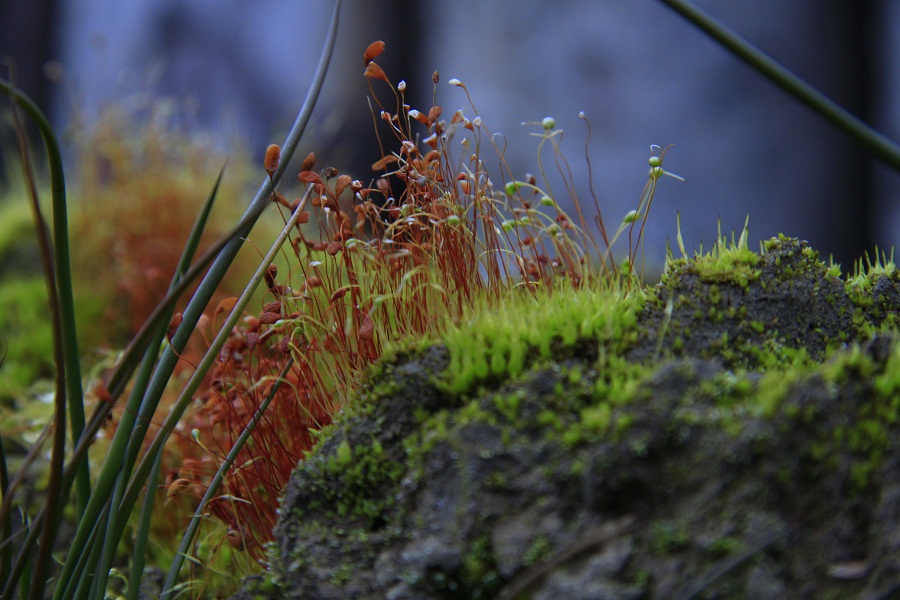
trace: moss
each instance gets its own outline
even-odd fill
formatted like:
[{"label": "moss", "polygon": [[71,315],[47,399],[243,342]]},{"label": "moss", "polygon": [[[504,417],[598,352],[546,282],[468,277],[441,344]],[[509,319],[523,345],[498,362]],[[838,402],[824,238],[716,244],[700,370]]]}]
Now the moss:
[{"label": "moss", "polygon": [[462,582],[462,588],[463,596],[457,596],[476,599],[483,598],[494,598],[501,582],[496,570],[496,562],[493,551],[491,540],[489,536],[482,536],[473,541],[463,561]]},{"label": "moss", "polygon": [[552,554],[553,547],[549,539],[543,535],[537,535],[534,539],[526,552],[522,558],[522,564],[525,566],[530,566],[541,562],[549,558]]},{"label": "moss", "polygon": [[654,551],[660,554],[671,554],[679,550],[686,548],[690,541],[690,537],[688,533],[688,525],[685,521],[658,520],[651,525],[651,533],[653,541]]},{"label": "moss", "polygon": [[717,539],[709,546],[708,551],[713,557],[720,558],[736,554],[744,550],[744,545],[741,540],[731,536],[724,536]]},{"label": "moss", "polygon": [[[873,317],[869,309],[877,282],[856,282],[851,292],[807,245],[784,237],[766,242],[760,255],[739,244],[718,244],[712,254],[672,262],[661,284],[653,290],[626,293],[604,287],[555,292],[550,297],[513,296],[494,311],[475,314],[447,333],[443,345],[419,346],[378,366],[355,407],[330,428],[312,459],[302,466],[293,493],[307,514],[296,514],[299,529],[312,517],[336,518],[356,536],[340,556],[350,556],[363,545],[360,532],[378,532],[383,544],[401,544],[424,529],[450,536],[441,568],[424,567],[430,588],[444,590],[444,597],[490,597],[499,590],[498,559],[486,526],[538,498],[522,498],[520,468],[549,489],[576,488],[579,499],[605,515],[641,510],[644,504],[697,488],[720,468],[737,479],[744,470],[760,469],[748,494],[766,498],[774,485],[773,502],[793,502],[805,485],[820,480],[849,482],[847,502],[863,502],[878,482],[900,409],[900,343],[887,339],[866,344],[862,324],[891,318],[887,310]],[[696,522],[674,518],[652,521],[645,547],[659,556],[695,552]],[[706,560],[740,552],[748,540],[731,530],[702,547]],[[525,553],[525,561],[538,562],[559,550],[559,541],[539,534]],[[331,583],[347,583],[324,556],[303,558],[311,567],[335,574]],[[419,513],[425,497],[444,510],[438,524]],[[510,502],[511,509],[488,503],[469,513],[480,493]],[[842,350],[833,343],[846,330],[851,347]],[[637,566],[631,579],[647,581]],[[297,544],[298,556],[310,548]]]},{"label": "moss", "polygon": [[[442,340],[452,355],[450,367],[445,374],[445,389],[450,393],[461,394],[472,390],[477,385],[496,378],[517,377],[536,357],[559,359],[567,353],[577,353],[585,339],[604,344],[614,350],[621,350],[628,345],[628,332],[635,329],[637,321],[636,314],[643,301],[643,294],[626,292],[604,285],[597,287],[587,286],[578,290],[560,289],[540,299],[524,294],[513,294],[494,310],[474,314],[459,327],[449,331]],[[509,314],[517,314],[517,319],[508,319]],[[550,352],[555,344],[557,352]]]}]

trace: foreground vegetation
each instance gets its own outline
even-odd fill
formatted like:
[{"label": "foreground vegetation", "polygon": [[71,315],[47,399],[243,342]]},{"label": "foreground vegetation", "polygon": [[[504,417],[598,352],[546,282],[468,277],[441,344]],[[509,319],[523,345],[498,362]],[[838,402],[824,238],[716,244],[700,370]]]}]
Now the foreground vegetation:
[{"label": "foreground vegetation", "polygon": [[[536,334],[533,322],[510,334],[497,311],[541,305],[540,326],[551,325],[565,345],[589,335],[622,335],[635,306],[646,301],[636,258],[663,168],[665,149],[652,146],[647,183],[634,208],[608,231],[595,198],[589,207],[577,197],[560,146],[561,132],[549,116],[537,124],[539,174],[513,175],[475,107],[446,116],[438,104],[421,111],[405,104],[406,82],[393,83],[375,62],[385,45],[370,44],[364,55],[382,147],[373,178],[354,179],[307,156],[299,170],[299,192],[293,194],[284,177],[324,78],[337,26],[338,3],[313,87],[286,141],[265,152],[265,177],[247,211],[238,219],[212,204],[235,191],[220,177],[210,191],[199,192],[196,172],[209,168],[210,155],[189,152],[190,142],[144,130],[141,142],[148,155],[168,157],[159,164],[165,173],[125,168],[119,163],[135,149],[97,142],[84,164],[83,214],[69,226],[66,186],[57,140],[39,109],[9,83],[0,85],[10,95],[41,262],[0,295],[25,343],[7,345],[3,400],[12,410],[4,419],[0,463],[0,596],[11,597],[100,598],[124,586],[127,598],[138,598],[146,568],[162,574],[161,598],[187,591],[223,595],[242,574],[265,568],[281,497],[293,468],[312,450],[318,432],[358,395],[363,374],[405,340],[458,340],[447,388],[460,393],[488,377],[524,372],[533,350],[546,357],[557,339]],[[273,242],[255,247],[255,265],[229,282],[225,277],[261,214],[274,205],[280,229]],[[727,267],[752,283],[756,267],[744,235],[736,245],[721,243],[699,263],[712,272]],[[46,220],[27,140],[26,115],[36,124],[48,154],[52,220]],[[671,344],[691,345],[691,335],[669,322],[683,307],[664,305],[661,329],[679,333]],[[591,427],[605,429],[609,413],[601,407],[586,415]],[[337,449],[337,467],[355,462],[354,448]],[[465,83],[452,79],[446,83],[469,98]],[[658,357],[666,343],[654,337],[653,355]],[[616,391],[619,379],[595,383]],[[33,273],[42,269],[44,296]],[[47,388],[32,387],[41,379],[54,380]],[[559,173],[547,174],[544,163],[554,163]],[[602,359],[622,362],[616,350]],[[44,410],[34,397],[50,399]],[[149,254],[160,262],[141,262]]]}]

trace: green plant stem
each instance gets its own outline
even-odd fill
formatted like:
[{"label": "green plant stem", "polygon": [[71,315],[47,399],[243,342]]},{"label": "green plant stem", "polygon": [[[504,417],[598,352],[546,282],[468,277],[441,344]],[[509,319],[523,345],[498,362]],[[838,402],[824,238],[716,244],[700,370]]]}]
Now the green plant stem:
[{"label": "green plant stem", "polygon": [[[148,383],[152,374],[156,359],[167,329],[163,324],[170,322],[175,307],[170,307],[162,315],[155,334],[145,352],[142,367],[133,385],[125,413],[118,426],[130,430],[134,427]],[[199,244],[217,195],[224,171],[223,167],[194,224],[170,283],[169,289],[175,288],[190,266]],[[110,506],[118,506],[132,468],[142,445],[130,443],[122,462],[122,469],[116,481]],[[116,540],[116,519],[110,519],[108,523],[109,530],[104,540],[104,548],[99,565],[94,569],[99,573],[98,578],[103,581],[104,587],[106,576],[112,565],[118,545],[117,541],[110,544],[110,540]],[[152,498],[155,485],[148,487],[148,496],[152,507]],[[147,540],[137,540],[138,545],[146,546]],[[135,561],[142,560],[135,552]],[[136,573],[143,573],[140,568]]]},{"label": "green plant stem", "polygon": [[[232,230],[224,235],[211,246],[184,275],[147,320],[129,346],[114,373],[109,385],[110,396],[114,400],[121,394],[140,359],[138,352],[151,353],[154,358],[161,339],[160,327],[167,323],[172,310],[179,296],[209,265],[228,241],[236,237],[240,228],[251,220],[246,215]],[[112,402],[101,402],[92,416],[63,473],[63,490],[68,494],[78,473],[77,468],[82,461],[86,461],[87,451],[112,409]],[[40,509],[33,519],[32,526],[21,546],[21,555],[17,558],[0,598],[4,598],[11,594],[17,580],[23,575],[26,564],[27,554],[36,542],[47,513],[45,507]],[[0,512],[0,517],[8,515],[12,505],[12,494],[23,478],[25,471],[20,471],[10,485],[10,495],[4,497]],[[144,388],[153,370],[152,360],[144,377],[139,374],[139,380],[135,382],[134,387]],[[38,448],[34,447],[22,464],[30,464],[37,454]]]},{"label": "green plant stem", "polygon": [[[12,550],[9,541],[12,535],[12,521],[10,512],[7,512],[0,517],[0,548],[0,580],[6,580],[11,570],[12,562]],[[0,495],[3,499],[7,498],[9,491],[9,476],[6,455],[3,446],[3,439],[0,435]]]},{"label": "green plant stem", "polygon": [[181,543],[175,555],[159,600],[169,600],[175,587],[177,578],[189,549],[198,530],[206,507],[213,498],[225,476],[264,414],[293,365],[294,360],[292,355],[287,361],[278,378],[275,382],[270,391],[240,435],[227,455],[211,481],[192,518],[185,532]]},{"label": "green plant stem", "polygon": [[134,503],[149,472],[154,456],[162,451],[162,446],[176,426],[193,395],[203,381],[203,377],[210,367],[233,329],[260,282],[264,279],[268,266],[274,259],[290,232],[293,228],[312,192],[311,186],[281,232],[230,313],[194,373],[189,380],[135,471],[124,497],[123,502],[117,509],[123,517],[130,513],[130,508]]},{"label": "green plant stem", "polygon": [[141,589],[141,581],[146,559],[146,554],[149,543],[150,531],[153,515],[156,494],[162,463],[162,453],[159,453],[152,467],[140,515],[135,538],[135,544],[128,585],[126,600],[139,600]]},{"label": "green plant stem", "polygon": [[[127,594],[128,600],[138,600],[141,589],[141,583],[149,540],[157,487],[162,464],[162,453],[158,453],[151,471],[135,537],[135,545],[130,573],[138,575],[130,577]],[[224,172],[224,165],[220,172],[212,191],[208,197],[191,233],[188,238],[188,242],[172,280],[170,288],[176,287],[179,281],[190,268],[190,262],[197,249],[221,182]],[[148,352],[144,355],[146,371],[144,381],[148,381],[157,352]],[[148,348],[158,348],[164,332],[159,328],[158,338],[154,340]],[[167,318],[171,318],[172,309],[169,309]],[[140,388],[144,389],[145,383]]]},{"label": "green plant stem", "polygon": [[37,558],[35,562],[35,574],[29,596],[32,600],[40,600],[49,569],[56,536],[55,531],[62,517],[62,507],[65,503],[65,498],[61,493],[66,440],[66,377],[58,288],[55,277],[49,229],[42,213],[24,131],[17,108],[14,103],[13,112],[28,192],[34,220],[47,290],[53,341],[54,362],[57,374],[55,384],[52,447],[48,480],[46,492],[48,504],[53,507],[48,518],[49,526],[43,529]]},{"label": "green plant stem", "polygon": [[[120,427],[115,435],[106,461],[99,474],[94,495],[85,510],[85,516],[80,522],[70,549],[70,556],[77,556],[88,550],[90,524],[111,501],[110,495],[123,472],[131,470],[131,465],[123,465],[123,459],[129,448],[141,445],[159,401],[179,359],[178,355],[182,351],[202,314],[253,225],[270,200],[273,187],[281,178],[306,126],[319,93],[333,52],[341,0],[337,0],[330,28],[314,79],[302,108],[282,148],[282,161],[270,178],[266,178],[245,214],[247,224],[237,232],[238,236],[227,243],[215,260],[183,313],[181,323],[161,357],[144,395],[134,429],[128,431]],[[118,545],[126,521],[149,474],[153,458],[151,462],[134,473],[123,501],[110,512],[110,518],[117,520],[117,525],[104,544]],[[66,560],[54,596],[55,600],[63,600],[63,591],[75,574],[75,560]],[[206,372],[202,366],[191,379],[200,381]],[[161,450],[158,447],[151,451],[151,456]],[[90,565],[84,573],[92,573]],[[157,434],[158,440],[165,441]],[[170,428],[165,435],[172,433]]]},{"label": "green plant stem", "polygon": [[[35,123],[44,143],[49,165],[51,187],[55,272],[59,293],[65,363],[65,372],[70,424],[73,440],[78,440],[85,425],[82,388],[71,274],[65,182],[62,158],[58,142],[47,118],[28,96],[12,87],[8,81],[0,79],[0,91],[11,95],[15,101]],[[81,515],[90,495],[89,465],[85,461],[77,467],[76,482],[76,512]]]},{"label": "green plant stem", "polygon": [[[27,515],[23,515],[23,523],[24,539],[18,550],[16,559],[6,577],[4,586],[0,594],[0,598],[11,597],[16,584],[22,574],[27,573],[22,582],[23,587],[27,589],[27,584],[31,581],[29,564],[31,551],[41,532],[41,528],[46,512],[46,506],[39,511],[32,523],[27,526]],[[28,468],[41,453],[44,441],[52,428],[52,424],[47,424],[23,460],[4,497],[0,512],[3,519],[10,519],[10,512],[16,489],[25,479]],[[63,474],[63,489],[69,490],[74,480],[74,470]],[[4,537],[1,542],[8,545],[8,538]],[[27,594],[23,593],[19,594],[24,598]]]},{"label": "green plant stem", "polygon": [[900,147],[801,79],[795,74],[732,31],[697,8],[690,2],[683,0],[660,0],[685,18],[739,58],[853,138],[874,156],[900,172]]},{"label": "green plant stem", "polygon": [[[13,114],[23,167],[38,239],[38,244],[47,285],[53,336],[54,361],[57,373],[54,400],[54,417],[53,440],[47,489],[47,505],[50,509],[46,525],[41,532],[41,543],[35,564],[29,598],[36,600],[42,598],[57,536],[58,527],[68,496],[62,485],[66,438],[66,411],[68,398],[74,438],[84,429],[84,415],[80,379],[80,368],[77,347],[70,275],[64,177],[57,143],[49,124],[37,106],[11,85],[7,84],[9,94],[12,100]],[[54,206],[55,246],[50,240],[49,228],[41,211],[24,128],[18,111],[22,107],[35,122],[44,140],[51,168],[51,186]],[[64,305],[62,295],[68,295],[68,303]],[[74,378],[75,386],[67,385]]]}]

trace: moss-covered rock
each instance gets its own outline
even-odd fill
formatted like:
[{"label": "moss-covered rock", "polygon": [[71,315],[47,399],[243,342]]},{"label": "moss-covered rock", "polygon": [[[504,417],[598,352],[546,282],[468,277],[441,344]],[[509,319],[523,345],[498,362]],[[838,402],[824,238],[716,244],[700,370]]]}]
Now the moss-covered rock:
[{"label": "moss-covered rock", "polygon": [[[269,575],[250,581],[238,598],[383,598],[400,599],[555,598],[682,598],[887,597],[896,592],[900,573],[900,338],[879,328],[896,313],[889,284],[845,285],[804,243],[783,238],[769,242],[761,255],[723,246],[718,254],[673,263],[659,287],[639,297],[585,290],[564,300],[581,312],[562,318],[564,307],[527,303],[514,312],[516,327],[493,329],[490,315],[474,320],[444,342],[386,360],[367,383],[356,406],[327,431],[314,453],[297,468],[285,498]],[[521,347],[514,351],[498,335],[515,335]],[[480,334],[483,357],[458,356],[475,351]],[[895,282],[887,271],[878,280]]]},{"label": "moss-covered rock", "polygon": [[838,274],[819,260],[816,252],[803,241],[781,237],[766,242],[761,256],[741,246],[726,247],[721,243],[709,254],[691,259],[671,261],[645,317],[645,343],[630,354],[635,359],[643,359],[660,345],[678,354],[716,358],[729,367],[765,367],[767,362],[793,356],[792,350],[804,349],[813,359],[821,359],[829,346],[856,340],[860,336],[853,328],[853,305]]}]

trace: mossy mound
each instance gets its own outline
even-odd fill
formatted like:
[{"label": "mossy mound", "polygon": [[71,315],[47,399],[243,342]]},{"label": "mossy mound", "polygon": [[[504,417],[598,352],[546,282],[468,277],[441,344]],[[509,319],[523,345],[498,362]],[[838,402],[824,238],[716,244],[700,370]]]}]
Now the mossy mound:
[{"label": "mossy mound", "polygon": [[854,341],[861,337],[853,327],[854,305],[835,269],[831,269],[818,259],[818,255],[806,242],[782,237],[767,241],[760,255],[739,246],[726,247],[721,243],[710,253],[690,260],[681,259],[670,262],[645,319],[645,342],[631,354],[632,358],[641,359],[660,346],[680,355],[715,358],[730,367],[765,367],[771,359],[779,360],[791,355],[793,350],[804,349],[813,359],[821,359],[830,345]]},{"label": "mossy mound", "polygon": [[[900,591],[900,340],[893,333],[877,331],[900,307],[874,298],[877,281],[846,286],[796,239],[771,241],[763,254],[693,259],[673,265],[660,287],[634,306],[637,319],[617,328],[586,313],[574,338],[547,327],[549,356],[537,346],[525,349],[520,373],[502,378],[495,364],[463,387],[451,381],[460,363],[455,344],[435,345],[385,361],[361,394],[357,405],[326,432],[315,453],[297,468],[285,499],[270,574],[250,581],[238,598],[501,599],[887,597]],[[889,298],[897,279],[886,272],[880,298]],[[726,332],[733,345],[716,345]],[[712,306],[722,319],[708,318]]]}]

